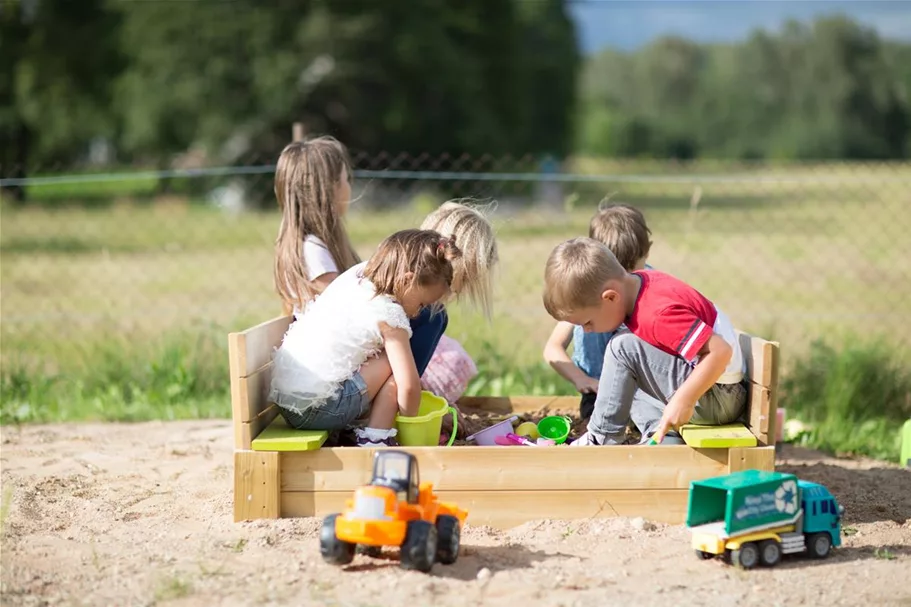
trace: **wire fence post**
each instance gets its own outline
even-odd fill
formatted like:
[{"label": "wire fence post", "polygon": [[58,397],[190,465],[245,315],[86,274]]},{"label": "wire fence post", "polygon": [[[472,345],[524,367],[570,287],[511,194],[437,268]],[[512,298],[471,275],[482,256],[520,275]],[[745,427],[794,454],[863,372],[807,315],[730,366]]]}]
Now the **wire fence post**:
[{"label": "wire fence post", "polygon": [[304,126],[302,122],[295,122],[292,126],[292,142],[298,142],[303,141],[305,137],[305,131]]}]

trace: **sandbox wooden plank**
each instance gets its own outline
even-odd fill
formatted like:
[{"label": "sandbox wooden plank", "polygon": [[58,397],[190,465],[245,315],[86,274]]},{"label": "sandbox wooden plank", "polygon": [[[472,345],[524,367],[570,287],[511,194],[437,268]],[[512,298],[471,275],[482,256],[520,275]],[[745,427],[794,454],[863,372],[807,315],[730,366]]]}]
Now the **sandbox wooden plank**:
[{"label": "sandbox wooden plank", "polygon": [[[439,498],[444,501],[450,501],[469,511],[467,523],[476,526],[485,525],[505,529],[533,520],[546,519],[574,520],[622,516],[641,517],[654,521],[675,524],[682,523],[685,519],[688,491],[679,489],[675,490],[551,491],[439,491]],[[343,510],[346,500],[352,497],[350,492],[281,492],[281,513],[287,517],[320,517]]]},{"label": "sandbox wooden plank", "polygon": [[730,473],[750,469],[769,471],[774,471],[775,467],[775,450],[774,446],[766,446],[762,447],[737,447],[729,449],[728,453]]},{"label": "sandbox wooden plank", "polygon": [[[728,457],[726,449],[694,449],[688,446],[544,447],[463,447],[406,448],[418,458],[420,480],[433,483],[438,490],[564,490],[629,489],[688,489],[690,481],[727,473]],[[325,448],[315,452],[283,452],[281,485],[283,491],[350,491],[370,481],[374,450],[351,448]]]},{"label": "sandbox wooden plank", "polygon": [[280,516],[279,481],[280,474],[279,465],[279,453],[272,452],[235,451],[234,521],[249,520],[264,518],[276,518]]},{"label": "sandbox wooden plank", "polygon": [[236,366],[232,365],[231,376],[246,377],[255,373],[272,360],[273,348],[279,346],[285,333],[293,320],[290,316],[280,316],[243,331],[229,334],[229,345],[238,353],[235,360]]}]

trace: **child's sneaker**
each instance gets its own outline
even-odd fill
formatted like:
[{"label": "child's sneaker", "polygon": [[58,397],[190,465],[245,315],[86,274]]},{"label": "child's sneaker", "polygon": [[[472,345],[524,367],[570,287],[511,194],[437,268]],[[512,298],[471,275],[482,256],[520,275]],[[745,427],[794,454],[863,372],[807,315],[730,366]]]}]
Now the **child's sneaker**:
[{"label": "child's sneaker", "polygon": [[396,447],[400,445],[395,438],[398,429],[357,428],[355,431],[356,437],[356,445],[359,447],[366,447],[370,448],[387,446],[388,447]]}]

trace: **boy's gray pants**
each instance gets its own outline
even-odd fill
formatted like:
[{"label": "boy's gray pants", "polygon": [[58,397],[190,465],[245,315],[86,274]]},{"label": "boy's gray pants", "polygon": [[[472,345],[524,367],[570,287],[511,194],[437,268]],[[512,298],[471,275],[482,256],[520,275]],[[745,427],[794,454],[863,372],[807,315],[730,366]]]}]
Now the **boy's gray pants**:
[{"label": "boy's gray pants", "polygon": [[[588,425],[588,431],[603,445],[623,443],[628,420],[633,419],[642,433],[644,443],[654,431],[667,403],[692,372],[693,368],[680,357],[670,355],[646,342],[625,329],[614,335],[607,344],[594,410]],[[698,400],[690,424],[719,425],[738,421],[745,409],[747,390],[745,379],[738,384],[715,384]]]}]

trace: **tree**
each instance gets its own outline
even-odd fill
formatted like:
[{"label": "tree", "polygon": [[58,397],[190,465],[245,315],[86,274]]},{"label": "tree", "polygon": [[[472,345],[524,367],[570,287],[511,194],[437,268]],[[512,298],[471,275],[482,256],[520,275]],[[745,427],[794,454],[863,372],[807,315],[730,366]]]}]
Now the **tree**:
[{"label": "tree", "polygon": [[[114,135],[115,124],[109,111],[112,103],[112,82],[124,65],[115,33],[120,25],[118,15],[108,7],[104,0],[14,0],[0,4],[0,55],[4,64],[0,78],[0,163],[3,174],[24,176],[29,165],[53,170],[55,163],[70,162],[85,154],[91,137]],[[21,200],[24,196],[24,190],[15,187],[12,195]]]},{"label": "tree", "polygon": [[[523,135],[515,143],[515,152],[546,153],[563,156],[571,152],[573,144],[574,120],[581,61],[576,39],[575,26],[568,14],[564,0],[544,0],[533,2],[515,0],[519,13],[521,36],[518,58],[511,67],[517,70],[522,79],[519,99],[503,99],[513,107],[505,107],[505,112],[522,118],[522,123],[514,128]],[[515,111],[524,107],[525,115]],[[503,72],[511,68],[504,65]]]},{"label": "tree", "polygon": [[718,156],[745,158],[821,159],[828,158],[900,158],[908,156],[911,122],[907,68],[909,58],[901,49],[910,47],[896,43],[884,44],[875,32],[844,17],[827,17],[808,26],[787,21],[778,35],[756,30],[743,44],[698,46],[686,41],[668,37],[631,54],[605,51],[588,64],[583,81],[583,122],[595,131],[585,133],[583,150],[635,155],[648,153],[663,157]]}]

